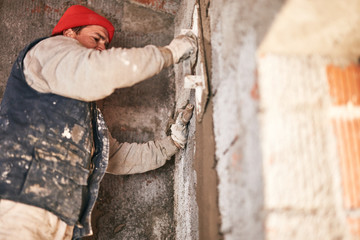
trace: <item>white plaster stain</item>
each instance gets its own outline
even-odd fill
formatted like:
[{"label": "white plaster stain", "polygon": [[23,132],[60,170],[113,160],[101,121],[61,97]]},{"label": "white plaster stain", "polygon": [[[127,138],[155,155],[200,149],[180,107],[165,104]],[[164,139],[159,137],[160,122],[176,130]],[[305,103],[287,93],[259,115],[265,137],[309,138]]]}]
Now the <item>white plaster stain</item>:
[{"label": "white plaster stain", "polygon": [[132,69],[134,73],[135,72],[138,70],[138,69],[137,65],[133,65]]},{"label": "white plaster stain", "polygon": [[[21,158],[25,160],[30,161],[32,160],[32,156],[30,155],[21,155]],[[25,161],[22,161],[21,164],[25,164]]]},{"label": "white plaster stain", "polygon": [[66,180],[64,177],[61,177],[60,183],[62,184],[66,184],[67,181]]},{"label": "white plaster stain", "polygon": [[62,137],[65,137],[69,139],[71,138],[71,134],[70,130],[67,126],[64,128],[64,132],[62,133]]},{"label": "white plaster stain", "polygon": [[40,187],[40,185],[38,184],[37,184],[30,186],[26,191],[27,193],[31,192],[37,194],[39,194],[47,192],[46,188]]},{"label": "white plaster stain", "polygon": [[127,58],[127,52],[124,50],[121,54],[117,55],[119,57],[117,57],[124,65],[129,66],[130,64],[130,62]]},{"label": "white plaster stain", "polygon": [[124,65],[129,66],[130,65],[130,61],[125,59],[121,59],[124,64]]},{"label": "white plaster stain", "polygon": [[1,177],[2,179],[6,179],[7,176],[10,171],[10,167],[5,167],[5,170],[4,168],[2,174],[1,172]]},{"label": "white plaster stain", "polygon": [[9,120],[8,119],[4,119],[3,123],[2,124],[2,125],[7,126],[9,125]]}]

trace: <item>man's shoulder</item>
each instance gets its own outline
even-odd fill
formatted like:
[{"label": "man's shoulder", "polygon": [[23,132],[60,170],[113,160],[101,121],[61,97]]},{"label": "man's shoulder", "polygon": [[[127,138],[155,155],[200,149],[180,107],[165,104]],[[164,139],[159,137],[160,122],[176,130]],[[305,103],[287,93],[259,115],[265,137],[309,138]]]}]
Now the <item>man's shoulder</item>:
[{"label": "man's shoulder", "polygon": [[77,40],[67,37],[60,35],[58,36],[53,36],[45,39],[41,41],[37,44],[30,50],[30,54],[34,54],[37,56],[46,55],[46,56],[61,52],[73,50],[79,47],[80,46]]},{"label": "man's shoulder", "polygon": [[46,45],[44,46],[50,45],[54,45],[71,44],[71,45],[76,44],[77,46],[77,40],[61,35],[57,35],[59,36],[53,36],[46,38],[39,43],[38,45]]}]

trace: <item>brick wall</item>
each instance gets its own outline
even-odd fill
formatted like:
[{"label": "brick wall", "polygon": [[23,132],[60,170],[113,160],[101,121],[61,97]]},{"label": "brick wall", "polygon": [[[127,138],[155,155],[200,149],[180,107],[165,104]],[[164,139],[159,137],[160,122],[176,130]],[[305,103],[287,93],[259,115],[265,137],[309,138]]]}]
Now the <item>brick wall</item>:
[{"label": "brick wall", "polygon": [[340,166],[343,206],[346,213],[348,232],[355,239],[360,239],[360,215],[358,211],[360,207],[360,124],[359,106],[360,102],[360,66],[357,64],[352,64],[344,67],[333,65],[327,66],[326,70],[329,87],[329,93],[331,97],[331,101],[332,115],[331,115],[334,131],[336,135]]}]

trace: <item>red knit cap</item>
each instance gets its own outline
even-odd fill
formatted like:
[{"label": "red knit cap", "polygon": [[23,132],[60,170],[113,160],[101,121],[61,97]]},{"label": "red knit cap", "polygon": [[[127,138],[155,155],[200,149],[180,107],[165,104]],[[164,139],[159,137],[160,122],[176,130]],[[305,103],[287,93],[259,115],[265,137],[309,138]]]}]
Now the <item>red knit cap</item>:
[{"label": "red knit cap", "polygon": [[104,17],[89,9],[83,6],[79,5],[73,5],[67,9],[57,24],[52,31],[52,36],[60,33],[64,30],[75,27],[83,26],[88,25],[98,25],[103,27],[107,30],[109,37],[109,41],[110,43],[114,34],[114,27],[111,22]]}]

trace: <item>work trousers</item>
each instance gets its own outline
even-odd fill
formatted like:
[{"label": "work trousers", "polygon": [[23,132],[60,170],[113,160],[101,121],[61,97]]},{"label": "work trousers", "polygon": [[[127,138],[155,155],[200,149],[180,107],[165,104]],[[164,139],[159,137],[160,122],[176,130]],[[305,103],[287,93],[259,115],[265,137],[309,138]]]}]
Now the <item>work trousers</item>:
[{"label": "work trousers", "polygon": [[67,240],[72,238],[73,230],[74,227],[67,224],[52,213],[44,209],[29,205],[8,200],[0,199],[0,240],[11,240],[15,239],[32,240]]}]

